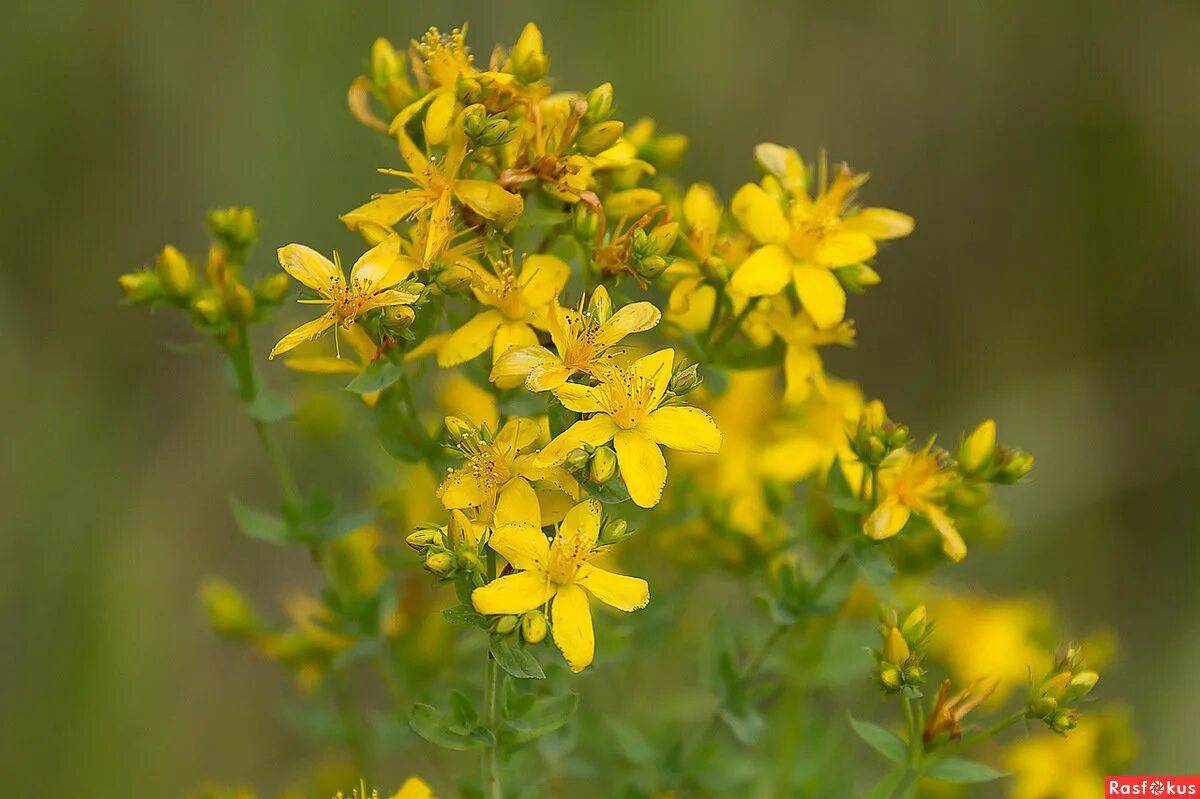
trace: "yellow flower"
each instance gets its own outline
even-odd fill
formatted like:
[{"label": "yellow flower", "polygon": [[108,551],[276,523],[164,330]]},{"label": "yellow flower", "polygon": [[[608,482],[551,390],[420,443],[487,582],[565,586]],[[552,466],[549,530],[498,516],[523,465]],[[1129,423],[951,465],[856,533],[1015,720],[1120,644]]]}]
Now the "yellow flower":
[{"label": "yellow flower", "polygon": [[512,264],[501,264],[494,275],[481,269],[477,274],[477,284],[472,290],[477,300],[487,307],[451,334],[438,351],[438,364],[443,367],[453,367],[478,356],[491,347],[493,351],[493,364],[511,348],[537,346],[538,340],[532,326],[545,327],[549,307],[562,289],[570,275],[569,265],[553,255],[535,254],[524,257],[519,273]]},{"label": "yellow flower", "polygon": [[278,255],[282,268],[304,285],[318,292],[323,299],[299,301],[329,306],[324,314],[292,331],[277,343],[270,354],[272,358],[316,337],[336,324],[349,329],[360,316],[372,310],[396,305],[411,305],[418,297],[421,284],[411,284],[402,289],[394,287],[410,275],[412,264],[399,256],[399,238],[393,234],[360,257],[351,269],[349,281],[345,278],[337,253],[332,262],[309,247],[298,244],[290,244],[279,249]]},{"label": "yellow flower", "polygon": [[[595,375],[605,362],[605,352],[630,334],[648,330],[657,324],[661,316],[657,308],[649,302],[639,302],[626,305],[603,321],[592,309],[585,308],[581,300],[579,309],[563,308],[553,301],[547,319],[547,326],[556,352],[537,345],[510,349],[494,364],[490,380],[497,382],[521,378],[529,391],[545,391],[559,388],[573,375],[579,373]],[[602,304],[611,307],[605,289],[601,285],[593,294],[593,307],[602,294]]]},{"label": "yellow flower", "polygon": [[1075,729],[1067,736],[1046,732],[1018,740],[1009,747],[1004,764],[1014,775],[1009,795],[1012,799],[1097,799],[1105,794],[1102,787],[1105,775],[1119,773],[1136,755],[1137,741],[1129,729],[1127,719],[1119,714],[1084,717]]},{"label": "yellow flower", "polygon": [[419,262],[426,266],[441,254],[454,234],[461,215],[454,203],[466,206],[482,217],[507,228],[523,211],[523,202],[520,196],[507,191],[492,181],[459,178],[458,174],[467,155],[467,141],[459,119],[452,128],[444,157],[434,160],[423,154],[402,130],[407,110],[397,116],[392,128],[400,142],[400,150],[409,170],[381,169],[382,173],[403,177],[415,184],[415,188],[379,195],[367,203],[343,215],[341,219],[350,229],[377,236],[380,230],[388,230],[403,218],[417,218],[425,224],[425,246]]},{"label": "yellow flower", "polygon": [[951,597],[934,604],[930,612],[937,620],[939,634],[932,639],[931,646],[936,656],[945,663],[951,675],[960,680],[970,680],[987,673],[996,676],[1000,681],[994,701],[1000,702],[1015,688],[1027,681],[1030,668],[1035,673],[1043,673],[1050,665],[1052,653],[1041,643],[1052,632],[1049,611],[1042,603],[1026,599],[1009,599],[989,601],[964,597]]},{"label": "yellow flower", "polygon": [[786,214],[779,201],[760,185],[745,184],[732,199],[731,209],[743,230],[763,245],[738,267],[729,285],[749,296],[776,295],[791,281],[799,298],[819,328],[828,329],[844,318],[846,293],[832,269],[862,262],[877,254],[876,241],[909,235],[914,225],[912,218],[899,212],[881,208],[867,208],[845,216],[853,192],[867,180],[867,174],[855,175],[841,167],[830,186],[824,186],[815,199],[808,197],[804,165],[795,151],[766,143],[755,150],[760,162],[773,174],[763,183],[774,188],[781,185],[790,198]]},{"label": "yellow flower", "polygon": [[526,485],[508,493],[497,507],[495,529],[488,544],[510,563],[515,572],[474,590],[471,600],[478,612],[490,615],[522,614],[553,600],[550,612],[553,637],[572,671],[579,672],[593,661],[595,645],[589,596],[620,610],[633,611],[644,607],[650,601],[647,581],[606,571],[589,563],[598,553],[597,540],[600,532],[602,509],[598,500],[589,499],[576,505],[566,514],[551,543],[540,529],[541,513],[535,493]]},{"label": "yellow flower", "polygon": [[423,781],[416,777],[411,777],[406,780],[398,791],[389,798],[391,799],[436,799],[432,789]]},{"label": "yellow flower", "polygon": [[853,346],[855,335],[853,322],[845,321],[829,329],[821,329],[815,325],[810,315],[802,310],[793,312],[791,301],[782,295],[770,299],[760,313],[764,322],[786,345],[785,362],[786,392],[785,397],[790,403],[805,400],[814,385],[824,387],[825,375],[818,347],[833,344]]},{"label": "yellow flower", "polygon": [[[540,484],[545,502],[546,524],[557,522],[562,516],[566,502],[579,496],[579,486],[570,473],[555,464],[538,464],[532,452],[542,434],[540,424],[530,419],[518,418],[510,420],[494,435],[485,427],[461,436],[457,443],[465,458],[464,465],[451,471],[438,488],[438,497],[447,509],[478,508],[480,521],[486,524],[490,522],[498,502],[508,490],[520,490],[532,483]],[[455,422],[447,420],[448,429]]]},{"label": "yellow flower", "polygon": [[587,419],[578,421],[552,441],[536,458],[536,463],[546,466],[560,464],[572,450],[585,444],[597,446],[613,441],[621,474],[632,499],[639,506],[648,508],[657,505],[661,497],[667,473],[661,446],[685,452],[717,453],[721,444],[721,432],[708,414],[697,408],[672,405],[661,407],[671,376],[674,353],[671,349],[664,349],[638,360],[628,370],[608,369],[600,384],[592,387],[567,382],[554,393],[569,410],[592,415]]},{"label": "yellow flower", "polygon": [[912,513],[922,515],[941,535],[943,552],[953,561],[960,561],[966,556],[966,546],[953,521],[942,505],[946,489],[956,479],[953,471],[946,468],[942,456],[928,446],[916,452],[905,449],[896,450],[883,461],[878,472],[879,488],[884,497],[864,523],[864,532],[873,539],[880,540],[896,535],[907,523]]}]

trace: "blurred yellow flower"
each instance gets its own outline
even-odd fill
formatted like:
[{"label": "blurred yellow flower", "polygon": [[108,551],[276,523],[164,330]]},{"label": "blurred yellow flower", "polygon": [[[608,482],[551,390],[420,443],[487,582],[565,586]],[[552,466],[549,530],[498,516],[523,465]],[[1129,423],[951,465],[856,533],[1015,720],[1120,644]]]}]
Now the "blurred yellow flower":
[{"label": "blurred yellow flower", "polygon": [[1010,746],[1005,757],[1005,767],[1013,773],[1009,798],[1014,799],[1101,799],[1104,795],[1104,776],[1118,772],[1129,763],[1136,753],[1137,743],[1123,715],[1108,714],[1081,718],[1077,727],[1066,736],[1045,732],[1017,741]]},{"label": "blurred yellow flower", "polygon": [[873,539],[880,540],[894,536],[905,526],[913,512],[923,517],[936,529],[942,539],[942,549],[951,560],[960,561],[966,556],[966,546],[952,519],[943,506],[945,491],[956,478],[954,472],[947,467],[942,456],[930,446],[916,452],[906,449],[899,449],[890,454],[880,466],[878,474],[878,492],[883,498],[864,523],[864,532]]},{"label": "blurred yellow flower", "polygon": [[1052,653],[1044,642],[1050,640],[1053,626],[1050,608],[1043,603],[1028,599],[985,600],[964,596],[951,596],[932,603],[930,613],[937,621],[937,634],[931,638],[931,651],[945,664],[954,678],[964,682],[988,674],[1000,680],[993,702],[1000,703],[1013,689],[1022,687],[1028,680],[1030,673],[1041,674],[1049,667]]}]

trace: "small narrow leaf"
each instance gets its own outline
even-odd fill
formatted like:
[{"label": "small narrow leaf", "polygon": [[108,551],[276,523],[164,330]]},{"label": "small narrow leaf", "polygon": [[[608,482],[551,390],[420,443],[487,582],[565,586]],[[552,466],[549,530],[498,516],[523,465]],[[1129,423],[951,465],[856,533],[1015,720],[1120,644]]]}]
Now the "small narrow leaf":
[{"label": "small narrow leaf", "polygon": [[506,672],[512,676],[521,679],[542,679],[546,676],[540,665],[530,652],[519,645],[514,635],[496,635],[491,638],[490,650],[498,665]]},{"label": "small narrow leaf", "polygon": [[868,722],[859,721],[849,715],[850,723],[857,735],[865,742],[890,761],[899,763],[904,761],[908,753],[908,744],[897,735],[875,724]]},{"label": "small narrow leaf", "polygon": [[390,386],[401,377],[403,366],[390,360],[380,359],[371,364],[358,375],[346,386],[346,390],[354,393],[365,394],[380,391]]},{"label": "small narrow leaf", "polygon": [[279,516],[254,509],[244,505],[234,497],[230,497],[231,508],[235,521],[242,533],[251,538],[277,544],[285,543],[293,539],[291,529],[285,520]]},{"label": "small narrow leaf", "polygon": [[988,782],[1008,775],[981,763],[961,758],[947,758],[937,762],[925,772],[925,775],[949,782],[967,784]]},{"label": "small narrow leaf", "polygon": [[260,395],[247,406],[249,415],[256,420],[268,423],[278,422],[291,416],[295,411],[286,398],[278,394],[265,393]]}]

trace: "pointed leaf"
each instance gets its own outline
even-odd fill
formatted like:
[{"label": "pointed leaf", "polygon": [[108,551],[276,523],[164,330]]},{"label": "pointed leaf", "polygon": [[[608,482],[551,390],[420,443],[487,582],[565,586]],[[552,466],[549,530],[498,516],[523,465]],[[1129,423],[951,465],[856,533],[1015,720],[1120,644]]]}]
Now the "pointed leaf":
[{"label": "pointed leaf", "polygon": [[380,391],[390,386],[400,378],[403,368],[400,364],[384,359],[380,359],[369,365],[346,386],[346,390],[354,393],[365,394]]},{"label": "pointed leaf", "polygon": [[499,666],[506,672],[512,676],[521,679],[542,679],[546,676],[539,663],[530,652],[517,643],[516,636],[510,635],[495,635],[491,637],[490,651]]},{"label": "pointed leaf", "polygon": [[875,724],[856,720],[853,716],[848,716],[851,725],[856,733],[860,738],[890,761],[899,763],[904,761],[908,754],[908,744],[897,735]]},{"label": "pointed leaf", "polygon": [[948,782],[966,784],[989,782],[1008,775],[981,763],[961,758],[947,758],[937,762],[925,772],[926,776],[937,778]]}]

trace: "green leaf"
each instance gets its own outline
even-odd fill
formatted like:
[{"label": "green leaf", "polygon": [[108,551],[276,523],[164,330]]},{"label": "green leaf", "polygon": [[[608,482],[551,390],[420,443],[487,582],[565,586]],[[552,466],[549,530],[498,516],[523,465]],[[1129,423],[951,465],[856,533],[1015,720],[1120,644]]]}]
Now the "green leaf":
[{"label": "green leaf", "polygon": [[510,730],[505,737],[508,743],[522,743],[536,739],[565,725],[576,711],[578,704],[578,696],[573,694],[538,699],[530,710],[518,718],[508,720]]},{"label": "green leaf", "polygon": [[442,613],[445,620],[451,624],[459,626],[473,627],[481,629],[487,629],[491,626],[487,617],[475,611],[470,605],[461,604],[444,610]]},{"label": "green leaf", "polygon": [[925,775],[949,782],[967,784],[988,782],[1008,775],[981,763],[965,759],[952,757],[941,760],[925,771]]},{"label": "green leaf", "polygon": [[898,763],[903,762],[908,755],[908,744],[897,735],[873,723],[859,721],[848,715],[851,726],[860,738],[890,761]]},{"label": "green leaf", "polygon": [[544,679],[545,675],[540,665],[530,652],[519,645],[514,635],[492,635],[489,650],[499,666],[506,672],[515,678],[524,679]]},{"label": "green leaf", "polygon": [[557,436],[569,428],[579,417],[577,414],[567,409],[559,402],[554,398],[547,403],[547,414],[551,436]]},{"label": "green leaf", "polygon": [[255,400],[248,404],[247,409],[250,416],[256,420],[268,423],[278,422],[291,416],[295,412],[292,406],[283,395],[269,393],[259,394]]},{"label": "green leaf", "polygon": [[478,725],[479,717],[472,701],[461,691],[456,689],[451,691],[450,698],[452,713],[458,729],[464,733],[469,733]]},{"label": "green leaf", "polygon": [[230,504],[235,521],[242,533],[251,538],[277,544],[286,543],[294,539],[291,528],[285,520],[279,516],[245,506],[234,497],[230,497]]},{"label": "green leaf", "polygon": [[392,457],[409,462],[415,462],[423,459],[429,454],[423,449],[424,431],[419,427],[420,421],[413,419],[398,390],[394,388],[384,392],[378,399],[374,411],[379,439],[382,446]]},{"label": "green leaf", "polygon": [[888,585],[895,571],[891,560],[882,548],[880,544],[864,537],[856,540],[855,545],[852,550],[852,556],[860,572],[869,585],[878,590]]},{"label": "green leaf", "polygon": [[451,750],[464,751],[480,748],[488,742],[488,736],[485,731],[477,731],[470,734],[456,731],[454,720],[430,705],[418,703],[413,705],[408,715],[410,725],[415,732],[429,742]]},{"label": "green leaf", "polygon": [[390,386],[398,380],[403,372],[403,367],[395,362],[384,359],[380,359],[371,364],[358,375],[346,386],[346,390],[354,393],[365,394],[380,391]]},{"label": "green leaf", "polygon": [[[524,693],[514,690],[509,693],[505,699],[504,709],[505,717],[510,720],[519,718],[529,713],[533,708],[538,698],[533,693]],[[508,682],[511,687],[517,683]]]}]

